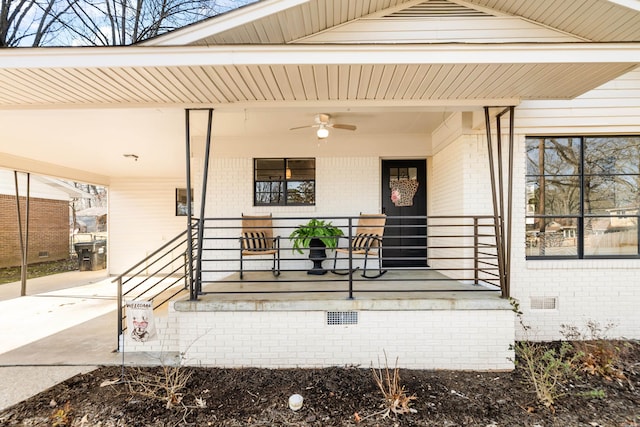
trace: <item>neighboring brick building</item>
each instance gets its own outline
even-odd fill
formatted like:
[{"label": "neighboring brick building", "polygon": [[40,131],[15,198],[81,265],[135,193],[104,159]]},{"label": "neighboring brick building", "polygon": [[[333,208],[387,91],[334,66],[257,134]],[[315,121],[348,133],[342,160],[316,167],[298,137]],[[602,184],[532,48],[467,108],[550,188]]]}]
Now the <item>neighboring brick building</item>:
[{"label": "neighboring brick building", "polygon": [[[55,181],[45,177],[38,177],[32,176],[30,193],[29,214],[28,264],[40,262],[59,260],[68,258],[70,253],[69,226],[69,202],[72,197],[83,197],[83,193],[68,186],[61,185]],[[0,268],[21,265],[20,235],[18,229],[18,220],[13,172],[0,170]],[[22,226],[23,234],[26,227],[26,182],[21,182],[19,186],[20,192],[20,210],[22,218]],[[24,181],[24,176],[20,176],[20,180]]]}]

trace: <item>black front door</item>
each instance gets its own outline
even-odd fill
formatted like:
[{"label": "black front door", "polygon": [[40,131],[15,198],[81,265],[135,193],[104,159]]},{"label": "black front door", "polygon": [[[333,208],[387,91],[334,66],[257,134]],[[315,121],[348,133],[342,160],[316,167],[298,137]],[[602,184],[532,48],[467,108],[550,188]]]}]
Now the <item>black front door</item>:
[{"label": "black front door", "polygon": [[426,160],[382,160],[382,205],[383,211],[388,217],[385,229],[383,245],[383,265],[389,267],[427,267],[426,232]]}]

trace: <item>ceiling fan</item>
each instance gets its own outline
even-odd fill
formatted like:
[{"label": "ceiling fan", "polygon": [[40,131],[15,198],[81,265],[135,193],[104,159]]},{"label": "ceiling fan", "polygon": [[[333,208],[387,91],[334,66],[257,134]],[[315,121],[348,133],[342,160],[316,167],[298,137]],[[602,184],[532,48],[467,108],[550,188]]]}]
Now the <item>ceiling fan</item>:
[{"label": "ceiling fan", "polygon": [[354,125],[348,124],[330,123],[331,115],[324,113],[319,113],[314,118],[314,124],[309,125],[290,128],[290,130],[294,130],[306,128],[317,128],[316,132],[318,139],[323,139],[329,137],[329,128],[355,131],[357,127]]}]

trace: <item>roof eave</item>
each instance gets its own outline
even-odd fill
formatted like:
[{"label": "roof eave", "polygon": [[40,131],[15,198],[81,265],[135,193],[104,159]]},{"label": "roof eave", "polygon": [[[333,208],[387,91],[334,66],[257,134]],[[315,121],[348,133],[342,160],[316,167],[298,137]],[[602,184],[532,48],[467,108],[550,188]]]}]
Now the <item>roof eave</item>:
[{"label": "roof eave", "polygon": [[145,47],[139,46],[117,47],[13,49],[0,50],[0,69],[126,67],[167,66],[264,65],[276,64],[287,65],[322,64],[530,64],[579,63],[640,63],[640,43],[524,43],[502,44],[425,44],[403,45],[319,45],[215,46]]}]

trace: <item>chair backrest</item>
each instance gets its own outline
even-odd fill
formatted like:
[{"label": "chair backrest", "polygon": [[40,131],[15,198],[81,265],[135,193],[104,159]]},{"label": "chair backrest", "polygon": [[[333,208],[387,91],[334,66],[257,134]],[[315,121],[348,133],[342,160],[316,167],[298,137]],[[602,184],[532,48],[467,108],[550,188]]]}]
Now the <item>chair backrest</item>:
[{"label": "chair backrest", "polygon": [[[362,214],[361,212],[356,229],[356,235],[376,235],[374,236],[382,237],[384,233],[384,229],[386,222],[386,214]],[[371,246],[377,246],[379,242],[376,240]]]},{"label": "chair backrest", "polygon": [[[242,214],[242,235],[244,236],[247,234],[255,236],[262,232],[261,237],[264,237],[263,248],[271,248],[273,244],[273,227],[272,229],[273,221],[271,215],[254,216],[250,216]],[[247,243],[245,240],[245,248],[247,248]]]}]

